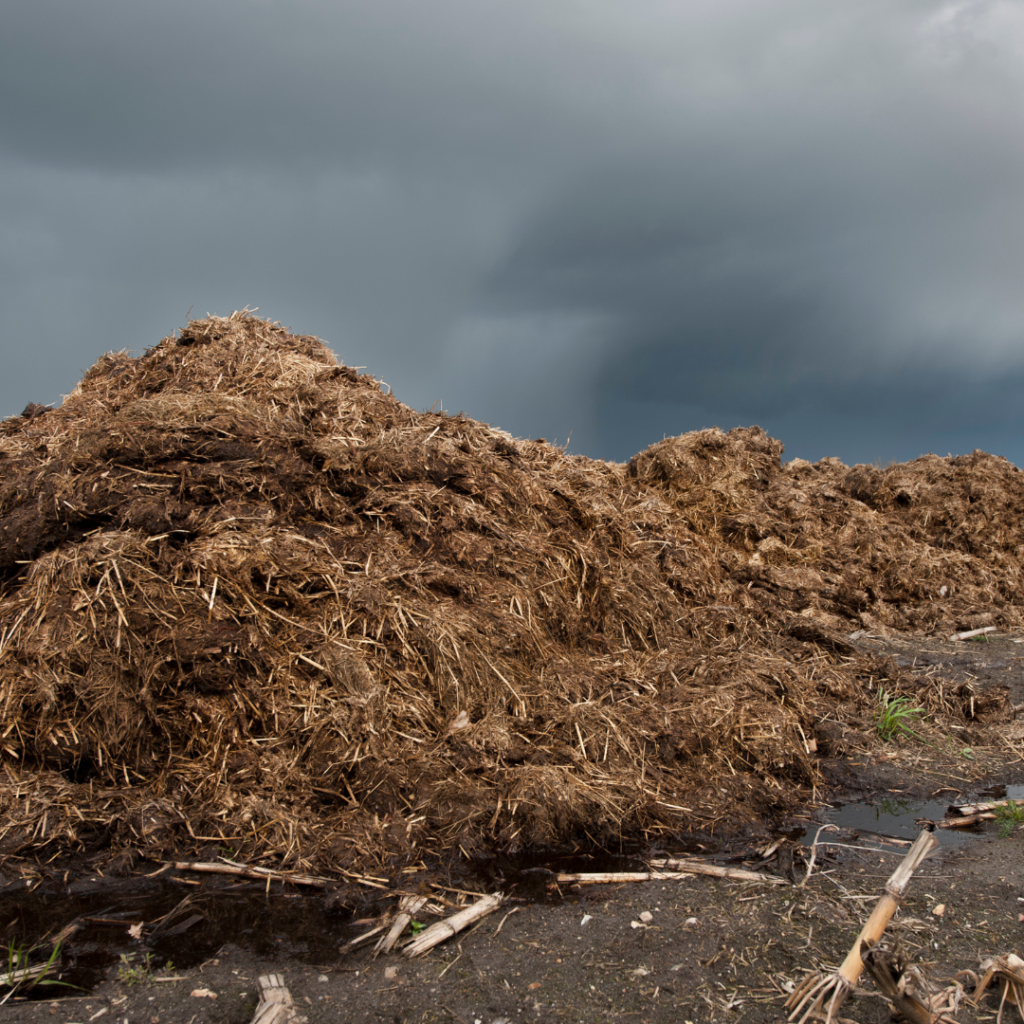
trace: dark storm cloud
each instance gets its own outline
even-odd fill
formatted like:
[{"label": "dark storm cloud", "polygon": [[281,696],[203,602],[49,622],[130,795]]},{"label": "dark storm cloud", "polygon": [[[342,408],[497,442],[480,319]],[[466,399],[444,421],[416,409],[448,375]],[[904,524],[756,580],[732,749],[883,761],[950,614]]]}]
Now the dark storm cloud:
[{"label": "dark storm cloud", "polygon": [[930,89],[893,93],[891,81],[818,104],[815,95],[751,96],[731,126],[694,126],[684,148],[656,151],[613,171],[581,176],[524,232],[518,247],[492,280],[491,308],[506,315],[532,301],[554,311],[572,308],[599,323],[580,359],[594,400],[588,440],[597,450],[620,459],[659,437],[705,426],[759,423],[788,442],[791,455],[856,459],[912,457],[924,451],[988,445],[1020,462],[1024,454],[1019,382],[1024,352],[1024,308],[1018,283],[1024,264],[1024,152],[1018,135],[1006,131],[1011,107],[989,96],[979,107],[990,118],[949,120],[965,97],[947,103],[942,80]]},{"label": "dark storm cloud", "polygon": [[148,345],[195,313],[253,304],[296,329],[322,335],[346,360],[384,377],[410,404],[460,408],[520,434],[544,434],[590,454],[622,458],[663,435],[703,426],[759,423],[785,440],[790,455],[877,459],[983,446],[1024,462],[1019,402],[1024,371],[1024,138],[1018,129],[1024,94],[1024,8],[1016,2],[666,2],[440,0],[175,2],[11,0],[0,35],[0,266],[5,300],[0,415],[64,392],[103,349]]},{"label": "dark storm cloud", "polygon": [[[807,154],[780,189],[757,165],[747,165],[748,181],[723,186],[710,174],[680,166],[680,179],[666,186],[636,170],[578,190],[559,207],[559,216],[541,220],[495,282],[495,306],[513,310],[530,296],[555,310],[570,304],[598,319],[602,339],[587,355],[599,412],[594,427],[599,449],[622,458],[653,438],[701,426],[759,422],[788,441],[797,427],[796,453],[864,458],[887,432],[884,457],[908,457],[929,449],[929,430],[947,444],[952,423],[943,410],[963,406],[967,380],[976,416],[957,415],[961,447],[998,416],[989,398],[1005,394],[1001,375],[1017,362],[1022,325],[1015,275],[1024,262],[1020,216],[1004,191],[973,196],[948,195],[922,165],[918,186],[908,190],[894,175],[865,199],[845,189],[841,174]],[[829,421],[843,422],[846,439],[832,426],[831,451],[812,442]],[[1004,449],[1020,432],[1003,433]],[[824,201],[808,194],[825,185]]]}]

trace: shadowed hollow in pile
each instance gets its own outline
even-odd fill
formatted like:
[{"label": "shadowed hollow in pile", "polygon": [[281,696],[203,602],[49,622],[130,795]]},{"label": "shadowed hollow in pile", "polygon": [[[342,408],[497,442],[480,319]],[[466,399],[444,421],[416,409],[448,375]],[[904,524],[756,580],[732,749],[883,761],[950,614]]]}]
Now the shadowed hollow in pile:
[{"label": "shadowed hollow in pile", "polygon": [[682,832],[766,813],[806,794],[820,779],[810,743],[822,721],[874,700],[873,686],[904,686],[895,668],[860,655],[840,637],[852,628],[939,631],[1024,621],[1019,588],[1024,480],[1007,461],[987,455],[924,459],[887,469],[780,461],[782,446],[758,428],[696,432],[655,444],[624,466],[573,456],[543,441],[522,441],[463,416],[415,412],[337,360],[321,342],[242,313],[195,321],[142,356],[105,355],[57,411],[34,407],[0,425],[0,727],[2,754],[0,852],[137,850],[156,855],[213,842],[319,871],[416,861],[424,854]]}]

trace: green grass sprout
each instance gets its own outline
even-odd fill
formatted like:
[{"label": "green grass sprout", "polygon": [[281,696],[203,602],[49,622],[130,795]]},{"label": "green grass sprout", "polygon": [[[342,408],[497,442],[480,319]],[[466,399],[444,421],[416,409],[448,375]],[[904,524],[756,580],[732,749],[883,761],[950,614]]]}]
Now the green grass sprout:
[{"label": "green grass sprout", "polygon": [[916,722],[925,712],[924,708],[911,706],[910,698],[893,696],[880,688],[875,714],[877,732],[882,740],[888,742],[902,735],[910,735],[922,742],[928,742],[910,727],[910,722]]},{"label": "green grass sprout", "polygon": [[57,971],[56,965],[59,959],[61,943],[57,942],[53,947],[46,961],[32,963],[30,958],[40,947],[30,947],[10,941],[2,955],[0,966],[0,987],[7,987],[8,991],[0,1000],[0,1005],[6,1003],[15,993],[24,994],[39,986],[59,986],[74,987],[51,976]]},{"label": "green grass sprout", "polygon": [[1024,803],[1018,803],[1011,799],[1005,805],[994,808],[996,819],[999,824],[999,836],[1007,839],[1024,821]]},{"label": "green grass sprout", "polygon": [[129,987],[150,982],[155,972],[156,966],[153,962],[152,954],[147,952],[141,962],[135,963],[131,954],[121,954],[120,963],[117,970],[118,979],[121,984]]}]

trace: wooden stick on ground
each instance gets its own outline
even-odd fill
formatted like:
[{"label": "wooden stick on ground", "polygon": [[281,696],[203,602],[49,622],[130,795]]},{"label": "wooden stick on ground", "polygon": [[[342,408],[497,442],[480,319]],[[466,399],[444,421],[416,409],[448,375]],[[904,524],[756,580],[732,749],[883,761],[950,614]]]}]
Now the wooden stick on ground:
[{"label": "wooden stick on ground", "polygon": [[899,981],[902,971],[892,952],[879,946],[869,948],[862,940],[860,951],[865,967],[879,991],[891,1001],[896,1009],[909,1024],[935,1024],[935,1014],[912,994],[904,991],[900,988]]},{"label": "wooden stick on ground", "polygon": [[278,973],[259,977],[258,984],[260,999],[251,1024],[291,1024],[296,1021],[297,1015],[290,993],[285,984],[283,976]]},{"label": "wooden stick on ground", "polygon": [[810,1018],[822,1018],[830,1023],[864,969],[860,951],[862,941],[870,946],[879,940],[904,895],[915,870],[930,852],[939,844],[932,832],[922,831],[886,884],[885,893],[878,901],[837,973],[828,976],[812,973],[791,993],[784,1006],[791,1011],[789,1019],[804,1024]]},{"label": "wooden stick on ground", "polygon": [[408,943],[403,950],[404,954],[409,957],[420,955],[454,935],[469,925],[479,920],[499,907],[505,899],[499,892],[482,898],[478,902],[442,921],[438,922],[426,929]]},{"label": "wooden stick on ground", "polygon": [[427,904],[427,897],[402,896],[399,902],[397,914],[395,919],[386,935],[379,940],[374,949],[374,956],[391,951],[402,934],[413,918]]},{"label": "wooden stick on ground", "polygon": [[[302,873],[281,871],[236,863],[225,858],[220,862],[168,862],[168,866],[172,866],[176,869],[204,873],[221,874],[256,879],[262,881],[275,881],[288,882],[295,885],[323,888],[338,884],[336,879],[307,875]],[[347,878],[360,884],[379,889],[388,889],[387,885],[380,880],[347,872],[342,872]]]},{"label": "wooden stick on ground", "polygon": [[558,883],[609,884],[655,880],[677,879],[689,875],[698,874],[731,879],[776,884],[788,884],[784,879],[764,873],[695,861],[663,859],[651,861],[652,870],[639,872],[616,872],[562,873],[557,876]]},{"label": "wooden stick on ground", "polygon": [[988,959],[981,964],[981,970],[986,972],[974,993],[972,1001],[976,1004],[995,977],[1002,985],[1002,992],[997,1017],[997,1024],[1001,1024],[1003,1011],[1006,1002],[1009,1001],[1016,1006],[1020,1015],[1024,1020],[1024,960],[1011,952],[1005,956],[999,956]]}]

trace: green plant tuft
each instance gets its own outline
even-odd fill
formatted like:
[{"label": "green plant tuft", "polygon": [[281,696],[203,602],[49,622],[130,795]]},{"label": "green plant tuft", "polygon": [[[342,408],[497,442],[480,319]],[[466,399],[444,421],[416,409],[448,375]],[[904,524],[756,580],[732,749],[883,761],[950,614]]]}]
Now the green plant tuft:
[{"label": "green plant tuft", "polygon": [[877,732],[882,740],[888,742],[901,735],[909,735],[923,742],[927,742],[910,727],[909,723],[917,721],[926,711],[921,707],[912,707],[909,698],[893,696],[880,688],[878,695],[878,701],[875,714]]},{"label": "green plant tuft", "polygon": [[999,836],[1007,839],[1024,821],[1024,804],[1016,802],[1011,799],[1004,805],[993,808],[999,827]]},{"label": "green plant tuft", "polygon": [[0,1000],[0,1005],[6,1003],[15,993],[24,994],[39,986],[58,986],[74,987],[51,976],[56,972],[56,965],[60,955],[60,942],[55,943],[46,961],[31,963],[31,956],[41,948],[11,941],[2,955],[3,961],[0,965],[0,988],[6,987],[8,990]]},{"label": "green plant tuft", "polygon": [[118,980],[122,985],[131,986],[147,983],[152,980],[156,966],[153,962],[152,954],[147,952],[141,962],[135,963],[131,954],[121,954],[120,963],[117,970]]}]

